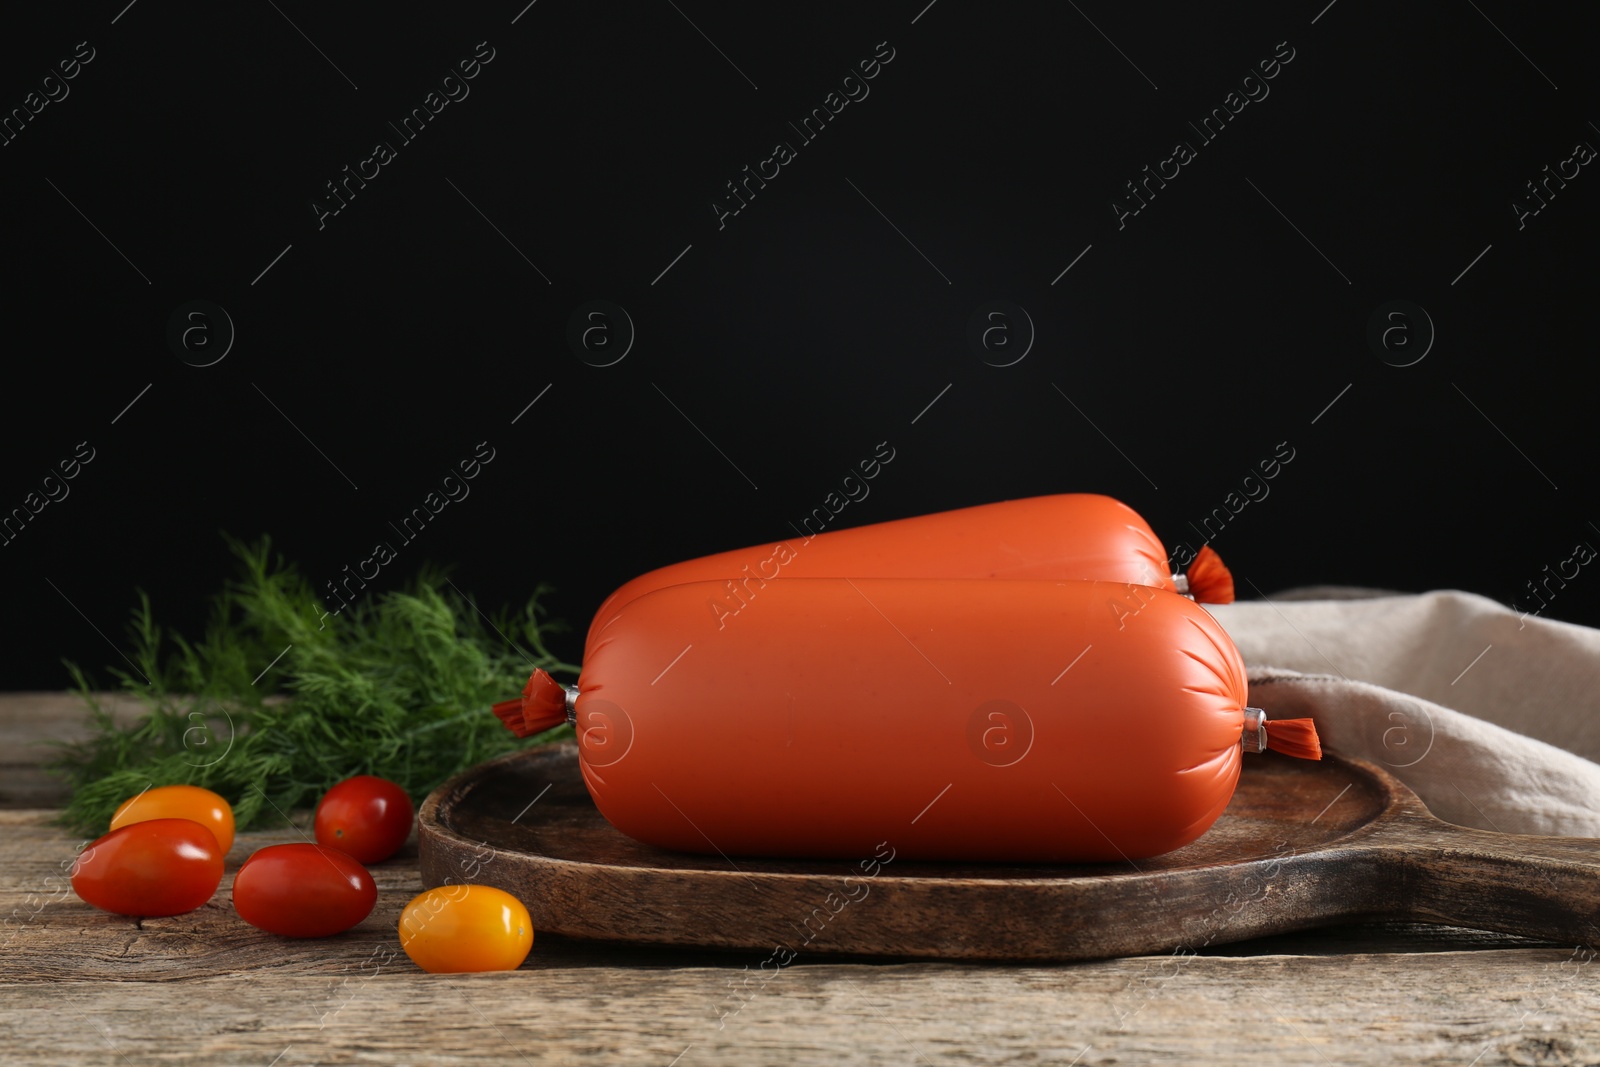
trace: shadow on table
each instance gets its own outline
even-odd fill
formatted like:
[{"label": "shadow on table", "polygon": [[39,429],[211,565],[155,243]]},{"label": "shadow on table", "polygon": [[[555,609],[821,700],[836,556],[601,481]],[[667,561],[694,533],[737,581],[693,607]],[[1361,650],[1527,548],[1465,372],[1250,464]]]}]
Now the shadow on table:
[{"label": "shadow on table", "polygon": [[[1319,956],[1453,952],[1527,948],[1570,948],[1556,943],[1465,928],[1402,922],[1370,922],[1346,924],[1205,947],[1192,954],[1205,957],[1237,958],[1278,955]],[[718,950],[583,940],[540,933],[537,951],[524,967],[581,968],[615,967],[673,969],[688,967],[740,967],[757,962],[749,950]],[[912,957],[868,956],[814,952],[797,954],[790,966],[829,964],[900,965],[911,963],[960,963],[972,966],[1085,966],[1104,961],[1051,962],[1047,961],[949,961]]]}]

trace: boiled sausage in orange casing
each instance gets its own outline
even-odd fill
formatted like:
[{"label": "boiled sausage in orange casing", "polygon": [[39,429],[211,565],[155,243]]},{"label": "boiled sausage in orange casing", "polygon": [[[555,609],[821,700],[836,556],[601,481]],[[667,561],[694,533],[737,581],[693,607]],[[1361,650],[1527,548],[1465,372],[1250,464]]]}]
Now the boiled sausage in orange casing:
[{"label": "boiled sausage in orange casing", "polygon": [[1200,836],[1225,809],[1238,780],[1247,692],[1244,665],[1228,636],[1201,606],[1164,589],[1091,581],[852,578],[795,578],[767,583],[753,609],[721,624],[705,607],[721,582],[688,582],[614,600],[592,627],[574,706],[583,776],[600,811],[620,831],[659,848],[726,855],[859,858],[887,840],[903,858],[1045,862],[1138,860],[1177,848]]},{"label": "boiled sausage in orange casing", "polygon": [[[722,580],[722,592],[708,596],[708,607],[722,616],[737,612],[772,579],[799,577],[847,577],[1084,579],[1135,583],[1174,591],[1165,548],[1142,517],[1125,503],[1099,494],[1055,494],[989,504],[832,531],[700,557],[653,570],[624,584],[601,605],[595,620],[606,617],[613,608],[651,590],[691,581]],[[1212,549],[1203,546],[1186,576],[1189,591],[1201,602],[1221,603],[1233,600],[1232,578]]]}]

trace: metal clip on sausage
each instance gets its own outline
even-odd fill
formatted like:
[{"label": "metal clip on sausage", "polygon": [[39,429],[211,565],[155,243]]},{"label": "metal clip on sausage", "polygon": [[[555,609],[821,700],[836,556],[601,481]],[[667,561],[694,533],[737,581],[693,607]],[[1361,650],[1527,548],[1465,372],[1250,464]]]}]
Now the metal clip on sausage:
[{"label": "metal clip on sausage", "polygon": [[1264,709],[1245,707],[1240,748],[1246,753],[1260,753],[1270,749],[1293,757],[1307,759],[1320,759],[1322,750],[1312,719],[1268,720]]}]

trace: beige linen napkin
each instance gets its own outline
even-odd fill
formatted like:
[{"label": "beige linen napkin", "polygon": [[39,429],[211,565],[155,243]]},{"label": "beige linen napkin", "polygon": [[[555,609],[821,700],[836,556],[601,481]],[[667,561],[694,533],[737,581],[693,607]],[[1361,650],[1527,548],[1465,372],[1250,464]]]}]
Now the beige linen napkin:
[{"label": "beige linen napkin", "polygon": [[1312,716],[1325,746],[1384,766],[1412,788],[1438,817],[1454,823],[1505,832],[1600,837],[1600,691],[1600,630],[1524,615],[1481,596],[1455,591],[1349,598],[1358,591],[1319,590],[1331,599],[1300,600],[1291,595],[1207,607],[1235,641],[1249,669],[1251,703],[1277,718]]}]

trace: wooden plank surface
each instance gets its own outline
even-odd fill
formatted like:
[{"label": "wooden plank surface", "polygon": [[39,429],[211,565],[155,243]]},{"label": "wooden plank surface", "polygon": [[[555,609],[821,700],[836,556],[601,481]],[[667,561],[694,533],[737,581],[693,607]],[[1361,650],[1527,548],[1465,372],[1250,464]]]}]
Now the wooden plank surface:
[{"label": "wooden plank surface", "polygon": [[97,912],[72,895],[64,873],[80,841],[53,825],[50,810],[0,810],[0,1060],[7,1064],[426,1064],[491,1063],[754,1064],[915,1063],[928,1064],[1333,1063],[1585,1064],[1600,1062],[1600,973],[1589,950],[1445,928],[1370,923],[1217,947],[1198,953],[1049,966],[846,960],[801,955],[784,968],[760,967],[766,956],[598,944],[540,935],[522,970],[495,975],[439,976],[420,973],[400,952],[395,934],[399,910],[421,887],[414,845],[373,871],[381,892],[374,914],[347,935],[316,941],[292,941],[263,934],[237,920],[228,901],[232,874],[251,850],[299,836],[293,827],[242,834],[229,855],[227,877],[211,904],[187,916],[137,921]]},{"label": "wooden plank surface", "polygon": [[[58,754],[57,743],[81,740],[88,736],[85,705],[78,694],[65,692],[17,692],[0,694],[0,808],[46,807],[60,805],[67,799],[63,781],[40,766]],[[103,693],[98,697],[118,722],[133,721],[139,713],[139,702],[125,693]]]}]

